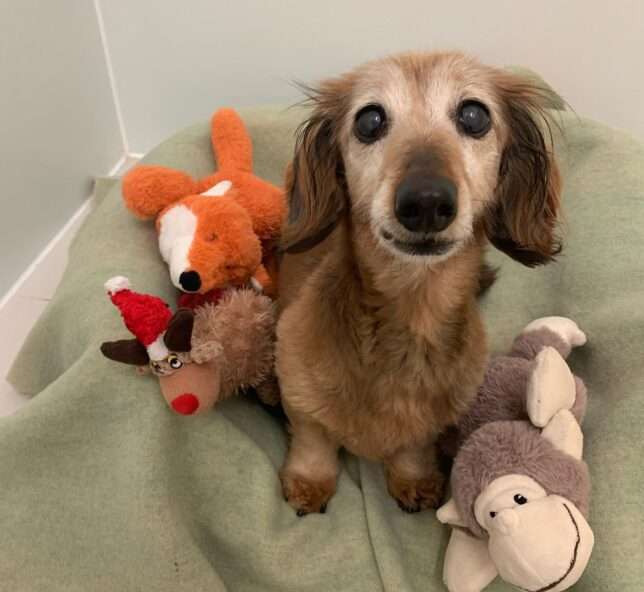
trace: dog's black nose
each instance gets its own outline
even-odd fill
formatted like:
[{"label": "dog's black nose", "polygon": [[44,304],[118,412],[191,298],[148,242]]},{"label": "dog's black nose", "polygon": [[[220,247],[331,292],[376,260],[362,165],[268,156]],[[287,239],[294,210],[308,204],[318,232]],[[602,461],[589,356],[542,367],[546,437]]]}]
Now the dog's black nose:
[{"label": "dog's black nose", "polygon": [[201,280],[198,272],[194,271],[188,271],[180,274],[179,278],[179,282],[182,288],[187,292],[196,292],[200,289],[201,285]]},{"label": "dog's black nose", "polygon": [[425,174],[419,173],[411,173],[404,178],[396,191],[394,209],[396,218],[408,231],[425,233],[442,231],[448,227],[456,217],[457,211],[457,189],[453,182],[444,177],[429,177]]}]

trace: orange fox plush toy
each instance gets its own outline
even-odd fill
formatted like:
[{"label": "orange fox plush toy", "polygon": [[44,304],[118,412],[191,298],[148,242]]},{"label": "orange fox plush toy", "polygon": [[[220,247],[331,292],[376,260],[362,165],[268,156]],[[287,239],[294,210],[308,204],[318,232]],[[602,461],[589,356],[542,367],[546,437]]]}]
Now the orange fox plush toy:
[{"label": "orange fox plush toy", "polygon": [[[169,268],[172,283],[183,292],[195,294],[194,305],[208,300],[207,295],[228,287],[250,284],[261,287],[270,295],[273,291],[273,282],[264,264],[271,260],[284,218],[286,208],[283,190],[257,177],[252,171],[252,143],[245,124],[233,109],[221,109],[214,114],[211,121],[211,139],[219,170],[199,181],[183,172],[165,167],[141,165],[130,171],[123,179],[123,197],[126,205],[138,218],[149,219],[155,217],[160,251]],[[184,298],[183,305],[191,305]]]}]

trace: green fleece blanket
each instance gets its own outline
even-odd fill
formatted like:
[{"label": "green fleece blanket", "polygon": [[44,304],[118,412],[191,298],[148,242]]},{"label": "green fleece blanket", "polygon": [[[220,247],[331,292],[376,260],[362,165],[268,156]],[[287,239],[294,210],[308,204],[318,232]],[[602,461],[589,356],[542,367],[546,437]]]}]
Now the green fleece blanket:
[{"label": "green fleece blanket", "polygon": [[[442,591],[441,572],[448,532],[429,511],[411,516],[400,511],[386,492],[381,466],[345,455],[338,490],[326,514],[298,518],[282,498],[277,475],[287,445],[283,425],[254,402],[238,396],[204,417],[179,417],[166,407],[154,378],[136,376],[131,368],[106,361],[98,350],[102,340],[128,337],[119,316],[104,294],[103,281],[116,274],[128,275],[137,289],[173,300],[174,294],[158,252],[153,225],[135,220],[122,206],[118,183],[104,196],[74,242],[67,271],[54,300],[34,329],[9,377],[18,390],[37,397],[14,416],[0,420],[0,589],[10,591],[211,591]],[[493,349],[502,350],[526,323],[539,316],[555,314],[573,317],[589,335],[589,344],[571,356],[571,365],[588,383],[591,399],[585,428],[587,460],[594,478],[591,518],[597,541],[591,564],[576,590],[584,592],[644,591],[644,433],[644,148],[627,136],[562,110],[559,115],[565,139],[557,140],[565,177],[565,250],[556,264],[531,271],[494,252],[491,259],[502,267],[500,279],[483,304]],[[254,139],[257,173],[280,184],[302,112],[267,108],[242,112]],[[201,176],[214,168],[205,122],[176,135],[151,152],[144,161],[179,167]],[[497,581],[489,590],[510,589]]]}]

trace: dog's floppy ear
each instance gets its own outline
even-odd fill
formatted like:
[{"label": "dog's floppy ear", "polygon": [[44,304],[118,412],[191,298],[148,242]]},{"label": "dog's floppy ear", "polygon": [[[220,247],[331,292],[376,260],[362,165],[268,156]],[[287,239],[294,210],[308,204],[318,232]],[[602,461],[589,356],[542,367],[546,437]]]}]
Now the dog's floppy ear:
[{"label": "dog's floppy ear", "polygon": [[560,174],[553,154],[550,124],[545,109],[552,101],[553,91],[511,73],[498,73],[494,81],[499,96],[502,113],[507,127],[507,138],[501,159],[495,205],[486,219],[486,231],[489,239],[494,246],[521,263],[530,267],[551,262],[561,249],[561,245],[556,233],[557,219],[560,203]]},{"label": "dog's floppy ear", "polygon": [[338,144],[338,129],[345,114],[349,85],[344,78],[325,82],[318,90],[305,89],[309,95],[309,103],[313,105],[313,113],[298,129],[293,160],[286,174],[286,190],[288,198],[288,221],[282,237],[282,250],[288,253],[296,253],[308,250],[326,238],[338,224],[347,205],[343,162]]}]

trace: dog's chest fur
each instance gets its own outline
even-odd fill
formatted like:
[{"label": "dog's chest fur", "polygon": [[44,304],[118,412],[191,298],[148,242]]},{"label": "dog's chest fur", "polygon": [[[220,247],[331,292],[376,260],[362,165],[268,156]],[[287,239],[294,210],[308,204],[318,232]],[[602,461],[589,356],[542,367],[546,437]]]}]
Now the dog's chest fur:
[{"label": "dog's chest fur", "polygon": [[278,341],[278,370],[282,384],[284,402],[290,412],[300,413],[321,424],[339,444],[359,455],[379,459],[386,458],[401,448],[430,443],[445,426],[454,422],[474,394],[481,378],[485,361],[485,347],[475,302],[445,303],[439,298],[433,300],[433,290],[421,286],[419,290],[393,300],[368,290],[357,280],[353,269],[321,266],[306,283],[299,298],[285,313],[280,323]]}]

